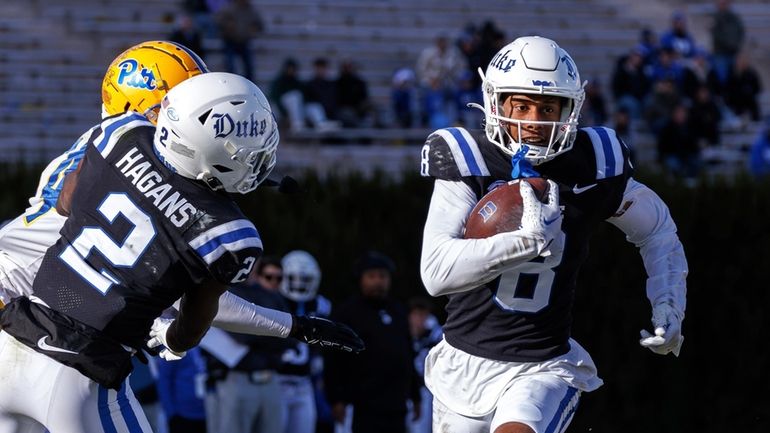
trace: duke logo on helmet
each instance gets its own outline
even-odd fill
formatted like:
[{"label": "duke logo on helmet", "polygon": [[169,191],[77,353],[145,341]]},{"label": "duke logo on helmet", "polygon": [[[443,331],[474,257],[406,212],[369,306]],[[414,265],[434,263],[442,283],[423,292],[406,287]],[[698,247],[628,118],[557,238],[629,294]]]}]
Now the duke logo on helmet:
[{"label": "duke logo on helmet", "polygon": [[509,59],[510,50],[498,53],[492,60],[490,64],[498,69],[502,70],[503,72],[507,72],[516,64],[516,59]]},{"label": "duke logo on helmet", "polygon": [[[244,194],[254,189],[267,178],[275,164],[279,133],[268,101],[260,89],[251,81],[235,74],[216,72],[210,72],[192,77],[180,83],[168,92],[159,112],[155,138],[155,148],[165,164],[182,176],[203,182],[212,189]],[[177,121],[171,120],[171,114],[177,117]]]},{"label": "duke logo on helmet", "polygon": [[248,120],[237,121],[233,121],[232,117],[228,114],[223,114],[215,113],[211,116],[216,120],[213,126],[216,138],[221,138],[226,137],[235,130],[235,136],[240,137],[256,137],[264,134],[267,129],[267,119],[255,119],[255,113],[251,113]]},{"label": "duke logo on helmet", "polygon": [[222,138],[228,136],[232,131],[234,127],[234,123],[232,119],[229,114],[213,113],[212,118],[216,119],[213,125],[215,132],[215,138]]},{"label": "duke logo on helmet", "polygon": [[562,62],[566,65],[567,69],[568,76],[574,80],[576,79],[576,71],[574,66],[571,60],[568,56],[564,55],[561,59]]}]

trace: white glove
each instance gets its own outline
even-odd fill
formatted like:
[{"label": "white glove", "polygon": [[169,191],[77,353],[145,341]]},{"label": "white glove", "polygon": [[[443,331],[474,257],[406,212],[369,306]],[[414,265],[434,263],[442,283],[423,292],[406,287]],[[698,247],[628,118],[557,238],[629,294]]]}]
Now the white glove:
[{"label": "white glove", "polygon": [[155,319],[152,326],[149,334],[150,338],[147,342],[147,347],[152,349],[156,347],[163,346],[158,355],[159,356],[167,361],[178,361],[186,355],[186,351],[180,352],[175,352],[168,348],[168,344],[166,338],[167,331],[174,319],[160,317]]},{"label": "white glove", "polygon": [[652,323],[654,327],[654,335],[646,330],[641,330],[641,335],[640,344],[658,354],[665,355],[671,352],[676,356],[679,356],[680,349],[683,342],[684,338],[681,334],[681,324],[683,314],[666,301],[653,306]]},{"label": "white glove", "polygon": [[521,230],[532,234],[536,239],[539,244],[538,249],[539,254],[543,253],[548,254],[547,247],[560,232],[563,218],[559,204],[559,194],[558,185],[552,180],[547,181],[549,186],[547,198],[547,203],[543,204],[536,196],[530,184],[524,178],[520,184],[520,192],[523,205],[521,223]]}]

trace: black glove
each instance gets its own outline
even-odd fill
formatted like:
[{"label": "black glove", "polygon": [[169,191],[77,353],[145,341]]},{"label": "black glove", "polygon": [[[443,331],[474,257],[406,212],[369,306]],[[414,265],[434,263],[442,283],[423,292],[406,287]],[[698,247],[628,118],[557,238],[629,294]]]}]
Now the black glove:
[{"label": "black glove", "polygon": [[322,347],[330,347],[349,352],[357,353],[365,349],[364,341],[350,328],[346,325],[322,318],[309,316],[293,316],[292,328],[289,336],[312,345],[318,345]]}]

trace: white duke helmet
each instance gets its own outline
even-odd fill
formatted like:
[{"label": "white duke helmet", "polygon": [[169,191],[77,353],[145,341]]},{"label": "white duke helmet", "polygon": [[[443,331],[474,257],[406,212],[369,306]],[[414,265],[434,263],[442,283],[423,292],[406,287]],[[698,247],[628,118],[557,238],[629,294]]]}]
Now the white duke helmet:
[{"label": "white duke helmet", "polygon": [[182,82],[169,91],[162,101],[153,144],[166,164],[182,176],[203,181],[212,189],[244,194],[253,190],[269,175],[276,162],[276,151],[279,139],[278,128],[270,106],[265,96],[257,86],[247,79],[235,74],[219,72],[212,72],[192,77]]},{"label": "white duke helmet", "polygon": [[[521,131],[522,123],[538,123],[552,126],[551,136],[546,146],[529,145],[525,157],[532,165],[537,165],[571,149],[577,132],[579,114],[583,103],[585,94],[576,65],[568,53],[551,40],[536,35],[518,38],[498,51],[489,64],[485,74],[479,69],[482,80],[482,89],[484,101],[485,129],[487,138],[508,154],[513,155],[517,153],[524,143],[515,141],[505,127],[511,123]],[[501,104],[503,96],[512,93],[555,96],[565,98],[567,103],[562,106],[560,122],[524,122],[502,116]]]},{"label": "white duke helmet", "polygon": [[317,294],[321,278],[321,273],[319,265],[313,256],[307,252],[302,250],[295,250],[286,254],[281,261],[283,272],[283,279],[279,289],[282,294],[288,298],[296,302],[305,302],[313,299]]}]

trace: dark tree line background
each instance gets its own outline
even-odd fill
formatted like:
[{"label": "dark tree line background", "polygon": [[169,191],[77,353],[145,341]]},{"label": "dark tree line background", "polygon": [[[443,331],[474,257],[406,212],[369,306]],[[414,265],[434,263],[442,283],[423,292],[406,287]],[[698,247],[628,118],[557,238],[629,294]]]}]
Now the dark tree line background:
[{"label": "dark tree line background", "polygon": [[[770,351],[768,343],[770,294],[766,283],[770,270],[770,183],[740,177],[729,182],[705,181],[693,188],[640,173],[637,177],[654,189],[670,206],[689,260],[688,305],[684,327],[685,343],[680,357],[655,355],[637,344],[640,329],[650,327],[650,309],[645,294],[645,272],[637,248],[626,242],[622,233],[607,223],[593,238],[590,258],[583,267],[576,296],[574,336],[591,353],[606,384],[597,391],[584,395],[569,431],[599,433],[634,432],[770,432]],[[323,271],[321,293],[337,302],[355,291],[351,275],[352,262],[366,249],[377,249],[391,256],[397,265],[393,294],[403,300],[424,294],[418,268],[423,224],[433,183],[409,174],[397,181],[381,172],[370,178],[358,176],[333,176],[322,178],[310,173],[299,178],[301,192],[289,196],[264,187],[238,200],[247,216],[253,219],[263,239],[267,254],[281,255],[293,249],[305,249],[317,257]],[[16,217],[25,208],[43,166],[0,165],[0,219]],[[439,311],[443,300],[435,299]]]}]

